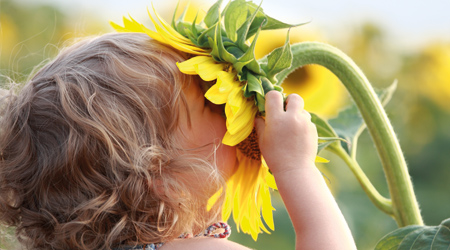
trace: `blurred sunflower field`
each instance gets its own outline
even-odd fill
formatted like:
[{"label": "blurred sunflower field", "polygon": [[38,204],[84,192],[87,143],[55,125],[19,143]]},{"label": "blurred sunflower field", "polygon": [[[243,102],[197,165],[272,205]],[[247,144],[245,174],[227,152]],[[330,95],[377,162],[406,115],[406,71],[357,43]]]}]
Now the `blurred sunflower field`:
[{"label": "blurred sunflower field", "polygon": [[[450,217],[450,180],[450,94],[450,41],[446,39],[431,40],[413,50],[403,50],[392,45],[390,36],[385,31],[383,24],[369,21],[354,24],[339,36],[325,29],[297,27],[290,30],[290,42],[319,41],[331,44],[342,50],[353,59],[376,88],[383,88],[398,80],[397,90],[386,108],[404,153],[425,224],[437,225],[443,220]],[[34,68],[56,55],[61,47],[71,43],[80,37],[112,32],[112,28],[108,24],[109,19],[105,19],[93,12],[78,14],[65,11],[50,1],[46,4],[35,1],[0,0],[0,87],[6,89],[11,81],[23,83]],[[326,154],[331,163],[319,165],[349,224],[359,249],[373,249],[380,238],[397,228],[396,222],[376,208],[364,193],[353,175],[341,159],[331,154]],[[286,93],[298,93],[305,99],[306,109],[326,119],[331,119],[350,102],[345,88],[331,72],[320,66],[306,66],[293,72],[282,85]],[[231,239],[252,248],[259,249],[295,249],[295,235],[287,213],[279,196],[274,195],[274,206],[276,210],[274,214],[275,230],[271,235],[263,234],[256,243],[249,236],[233,232]],[[359,142],[357,158],[363,170],[382,195],[389,196],[385,178],[378,156],[367,132],[363,132]],[[260,34],[256,47],[256,56],[261,57],[284,44],[286,31],[267,31]],[[12,229],[2,227],[0,249],[12,249],[14,244]],[[173,8],[162,14],[167,21],[171,18]],[[197,13],[189,11],[186,18],[193,20]],[[195,7],[197,1],[191,1],[191,5]],[[143,5],[142,13],[146,13]]]}]

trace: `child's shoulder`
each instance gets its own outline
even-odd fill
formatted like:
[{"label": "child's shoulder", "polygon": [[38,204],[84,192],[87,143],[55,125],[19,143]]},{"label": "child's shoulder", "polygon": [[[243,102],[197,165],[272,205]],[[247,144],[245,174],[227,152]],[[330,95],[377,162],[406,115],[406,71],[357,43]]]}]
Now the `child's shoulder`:
[{"label": "child's shoulder", "polygon": [[204,250],[208,250],[212,249],[217,250],[250,250],[250,249],[237,243],[225,239],[211,238],[202,237],[202,238],[179,239],[169,242],[168,241],[165,245],[159,249],[162,250],[168,250],[183,249],[190,250],[188,249]]}]

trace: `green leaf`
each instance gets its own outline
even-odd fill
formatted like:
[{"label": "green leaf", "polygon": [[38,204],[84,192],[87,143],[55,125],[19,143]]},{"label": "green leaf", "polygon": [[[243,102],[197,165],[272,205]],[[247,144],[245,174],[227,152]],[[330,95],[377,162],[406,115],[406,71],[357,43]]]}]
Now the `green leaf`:
[{"label": "green leaf", "polygon": [[289,40],[289,32],[287,32],[286,40],[284,46],[278,48],[274,50],[269,54],[267,58],[268,62],[264,71],[265,71],[267,78],[274,84],[278,83],[277,82],[276,75],[280,72],[290,67],[292,63],[293,57],[290,47]]},{"label": "green leaf", "polygon": [[397,87],[397,85],[398,83],[396,79],[391,85],[386,88],[382,89],[375,90],[383,106],[386,106],[387,104],[391,99]]},{"label": "green leaf", "polygon": [[318,134],[319,137],[328,138],[334,138],[338,137],[334,130],[333,129],[328,122],[327,122],[315,114],[314,113],[310,113],[311,115],[311,120],[316,126]]},{"label": "green leaf", "polygon": [[321,152],[321,151],[335,142],[339,141],[343,141],[343,139],[338,137],[319,137],[318,147],[317,154]]},{"label": "green leaf", "polygon": [[235,0],[230,3],[224,15],[224,22],[226,33],[227,31],[228,38],[235,42],[237,39],[237,31],[245,22],[247,18],[247,3],[243,0]]},{"label": "green leaf", "polygon": [[338,144],[334,143],[343,140],[338,137],[333,129],[326,121],[322,119],[314,113],[310,113],[311,115],[311,121],[315,124],[318,134],[319,138],[318,149],[317,153],[321,152],[321,151],[329,146],[333,145],[340,146],[340,144]]},{"label": "green leaf", "polygon": [[383,237],[376,245],[375,250],[401,250],[405,249],[412,250],[433,250],[450,249],[450,218],[441,222],[440,226],[421,226],[413,225],[397,229]]},{"label": "green leaf", "polygon": [[[346,108],[340,111],[337,117],[328,121],[338,135],[340,137],[350,142],[352,142],[354,138],[358,135],[358,132],[363,124],[364,126],[364,121],[356,105],[352,101],[352,104]],[[347,149],[350,153],[350,145],[348,145],[349,148]]]},{"label": "green leaf", "polygon": [[211,6],[206,15],[203,21],[205,21],[204,22],[208,28],[213,26],[219,21],[220,13],[219,11],[222,0],[218,0],[216,3]]},{"label": "green leaf", "polygon": [[[361,131],[365,125],[364,121],[356,105],[352,102],[349,106],[340,112],[336,118],[329,120],[329,124],[333,127],[336,133],[342,138],[352,143],[359,135]],[[375,90],[383,105],[387,104],[395,91],[397,84],[396,80],[393,84],[386,88],[381,90]],[[349,147],[345,149],[349,152],[351,151],[351,145],[346,145]]]}]

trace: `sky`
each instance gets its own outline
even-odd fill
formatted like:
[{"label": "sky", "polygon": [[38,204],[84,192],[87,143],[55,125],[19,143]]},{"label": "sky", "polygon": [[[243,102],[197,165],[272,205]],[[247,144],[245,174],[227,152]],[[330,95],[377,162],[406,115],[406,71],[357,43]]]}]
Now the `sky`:
[{"label": "sky", "polygon": [[[310,20],[309,28],[321,30],[331,36],[337,36],[362,23],[369,22],[377,24],[385,31],[387,36],[394,46],[400,49],[417,49],[431,41],[445,41],[450,42],[450,0],[379,0],[375,1],[349,0],[334,1],[330,0],[316,0],[312,1],[298,0],[263,0],[262,7],[267,15],[288,23],[299,23]],[[85,13],[94,13],[107,22],[111,20],[120,23],[123,15],[129,14],[141,21],[146,21],[146,11],[146,7],[151,5],[151,0],[24,0],[16,0],[25,3],[52,3],[69,14],[81,16]],[[173,8],[179,0],[153,0],[154,7],[160,12]],[[199,0],[206,11],[215,1],[211,0]],[[258,0],[253,1],[259,4]]]}]

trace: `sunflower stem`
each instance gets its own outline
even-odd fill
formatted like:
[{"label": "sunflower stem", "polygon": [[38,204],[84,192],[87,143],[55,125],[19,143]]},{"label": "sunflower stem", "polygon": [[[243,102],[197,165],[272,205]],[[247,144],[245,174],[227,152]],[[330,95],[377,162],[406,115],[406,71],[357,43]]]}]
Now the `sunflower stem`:
[{"label": "sunflower stem", "polygon": [[297,44],[291,46],[294,57],[292,67],[280,73],[277,77],[280,82],[290,73],[296,69],[305,65],[312,64],[317,64],[327,68],[337,76],[345,86],[355,102],[366,124],[380,157],[387,180],[389,190],[392,202],[392,213],[399,227],[416,224],[423,225],[423,222],[414,192],[404,157],[394,131],[381,103],[368,80],[356,64],[346,55],[335,47],[326,44],[315,42],[306,42]]}]

